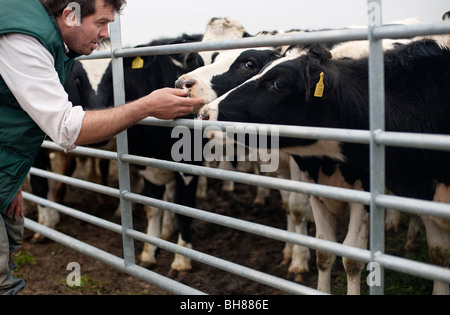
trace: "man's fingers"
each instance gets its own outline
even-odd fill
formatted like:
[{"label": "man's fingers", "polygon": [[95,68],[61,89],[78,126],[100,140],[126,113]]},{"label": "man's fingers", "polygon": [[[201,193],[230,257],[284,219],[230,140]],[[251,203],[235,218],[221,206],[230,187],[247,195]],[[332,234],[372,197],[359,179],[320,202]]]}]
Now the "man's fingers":
[{"label": "man's fingers", "polygon": [[187,89],[170,89],[172,90],[172,94],[178,96],[184,97],[188,96],[189,92],[189,90]]},{"label": "man's fingers", "polygon": [[[204,100],[199,98],[188,98],[186,99],[190,101],[187,101],[186,105],[191,105],[196,106],[194,105],[204,104]],[[178,96],[185,97],[189,95],[189,90],[187,89],[173,89],[173,94]]]}]

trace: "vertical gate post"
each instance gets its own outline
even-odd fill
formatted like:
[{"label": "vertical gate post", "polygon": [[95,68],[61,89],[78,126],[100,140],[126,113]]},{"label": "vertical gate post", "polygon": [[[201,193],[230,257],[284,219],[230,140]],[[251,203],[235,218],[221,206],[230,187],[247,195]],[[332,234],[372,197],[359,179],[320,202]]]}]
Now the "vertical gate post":
[{"label": "vertical gate post", "polygon": [[[120,200],[122,227],[123,249],[125,265],[129,263],[134,264],[135,262],[134,245],[134,240],[126,235],[125,230],[133,228],[131,202],[126,200],[122,197],[123,193],[131,191],[129,167],[129,164],[121,160],[121,154],[128,154],[127,130],[117,135],[116,139],[118,156],[119,188],[121,195]],[[123,58],[116,58],[113,52],[117,49],[122,49],[121,29],[120,20],[120,15],[116,13],[114,22],[110,24],[111,40],[111,56],[114,94],[114,102],[115,106],[119,106],[125,104],[125,90],[124,81]]]},{"label": "vertical gate post", "polygon": [[[372,260],[374,263],[377,254],[384,252],[385,242],[385,209],[378,207],[375,201],[377,196],[385,193],[385,149],[384,145],[379,145],[375,143],[375,138],[378,133],[385,131],[385,100],[384,93],[385,89],[384,66],[384,57],[382,43],[382,39],[378,39],[374,37],[374,31],[376,27],[382,25],[382,11],[381,0],[368,0],[369,28],[370,53],[369,58],[369,88],[370,110],[370,129],[371,133],[370,150],[370,188],[371,192],[370,215],[370,248]],[[370,287],[370,294],[375,295],[380,295],[384,294],[384,269],[381,267],[377,284]]]}]

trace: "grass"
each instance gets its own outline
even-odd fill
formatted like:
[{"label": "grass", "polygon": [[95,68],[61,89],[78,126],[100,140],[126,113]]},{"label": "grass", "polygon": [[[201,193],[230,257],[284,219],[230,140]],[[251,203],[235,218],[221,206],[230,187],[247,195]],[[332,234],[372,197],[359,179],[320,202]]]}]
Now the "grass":
[{"label": "grass", "polygon": [[27,251],[22,249],[13,254],[13,259],[17,266],[19,268],[27,264],[29,264],[36,265],[36,261],[34,257]]}]

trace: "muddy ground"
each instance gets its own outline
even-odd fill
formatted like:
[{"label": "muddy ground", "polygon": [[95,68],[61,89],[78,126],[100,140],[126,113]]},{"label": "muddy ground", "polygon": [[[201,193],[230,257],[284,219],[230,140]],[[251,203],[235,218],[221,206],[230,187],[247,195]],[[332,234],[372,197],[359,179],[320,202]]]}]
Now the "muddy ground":
[{"label": "muddy ground", "polygon": [[[126,274],[87,256],[50,240],[37,244],[30,242],[33,232],[25,230],[23,249],[16,255],[16,261],[19,265],[16,275],[24,278],[27,284],[21,295],[165,295],[170,293]],[[287,266],[281,265],[284,243],[201,221],[194,220],[192,225],[194,249],[282,278],[293,280],[292,275],[287,274]],[[198,199],[197,206],[201,209],[282,229],[287,226],[279,192],[272,190],[265,205],[255,205],[253,201],[256,191],[256,187],[237,184],[233,193],[222,191],[220,180],[210,180],[207,199]],[[157,265],[151,268],[153,271],[181,282],[206,293],[216,295],[283,295],[287,293],[240,277],[200,263],[193,261],[193,271],[186,273],[174,273],[169,269],[174,255],[162,249],[159,253]],[[61,214],[61,222],[57,225],[57,230],[118,256],[122,257],[122,241],[121,236]],[[98,194],[80,189],[71,187],[64,200],[64,204],[119,224],[121,219],[113,215],[119,200],[107,196],[99,201]],[[431,282],[394,273],[386,272],[386,294],[429,294],[431,290]],[[408,255],[403,249],[408,219],[403,218],[399,233],[388,232],[386,238],[391,245],[387,246],[387,251],[391,250],[400,256]],[[338,258],[333,273],[333,294],[346,294],[346,282],[340,257]],[[65,270],[70,262],[78,262],[81,268],[82,282],[80,287],[70,288],[66,282],[66,278],[71,271]],[[315,266],[315,252],[311,251],[310,273],[304,275],[302,284],[315,288],[317,284],[317,270]],[[136,205],[134,209],[134,229],[144,232],[146,227],[146,217],[142,206]],[[88,170],[89,163],[77,169],[73,177],[84,178]],[[36,206],[27,202],[28,215],[30,219],[37,220]],[[427,259],[425,238],[419,245],[420,259]],[[111,187],[117,187],[117,179],[113,167],[110,173]],[[135,247],[137,258],[144,244],[136,240]],[[368,293],[364,273],[362,281],[362,294]],[[346,224],[345,219],[340,224],[343,238]],[[313,236],[315,232],[314,225],[310,225],[309,234]],[[178,235],[174,235],[170,241],[176,242]]]}]

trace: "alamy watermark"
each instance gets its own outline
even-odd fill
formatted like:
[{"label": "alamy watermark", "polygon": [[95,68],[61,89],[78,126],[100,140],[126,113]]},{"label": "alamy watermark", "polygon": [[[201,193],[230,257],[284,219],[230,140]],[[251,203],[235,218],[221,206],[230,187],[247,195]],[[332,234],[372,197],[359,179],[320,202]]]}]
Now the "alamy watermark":
[{"label": "alamy watermark", "polygon": [[81,285],[81,267],[79,263],[75,262],[71,262],[67,265],[66,269],[67,271],[71,271],[68,275],[66,279],[66,282],[69,287],[76,287],[74,286],[80,287]]},{"label": "alamy watermark", "polygon": [[369,287],[380,286],[381,286],[381,267],[379,263],[374,262],[370,262],[367,266],[366,270],[370,271],[366,279],[367,284]]},{"label": "alamy watermark", "polygon": [[380,3],[376,2],[371,2],[369,3],[368,4],[368,21],[369,27],[380,26],[382,25],[382,12]]},{"label": "alamy watermark", "polygon": [[[274,172],[278,170],[279,166],[279,129],[275,126],[262,126],[257,128],[253,126],[244,127],[240,126],[227,126],[225,132],[219,126],[209,126],[203,129],[201,120],[195,120],[193,130],[185,126],[178,126],[173,129],[171,135],[172,139],[180,139],[172,146],[171,153],[172,159],[177,162],[198,162],[205,161],[209,162],[216,161],[260,162],[260,168],[261,172]],[[205,143],[205,138],[210,140]]]},{"label": "alamy watermark", "polygon": [[67,8],[72,9],[72,11],[68,16],[66,19],[66,23],[71,26],[81,26],[81,8],[79,3],[75,2],[70,2],[67,6]]}]

